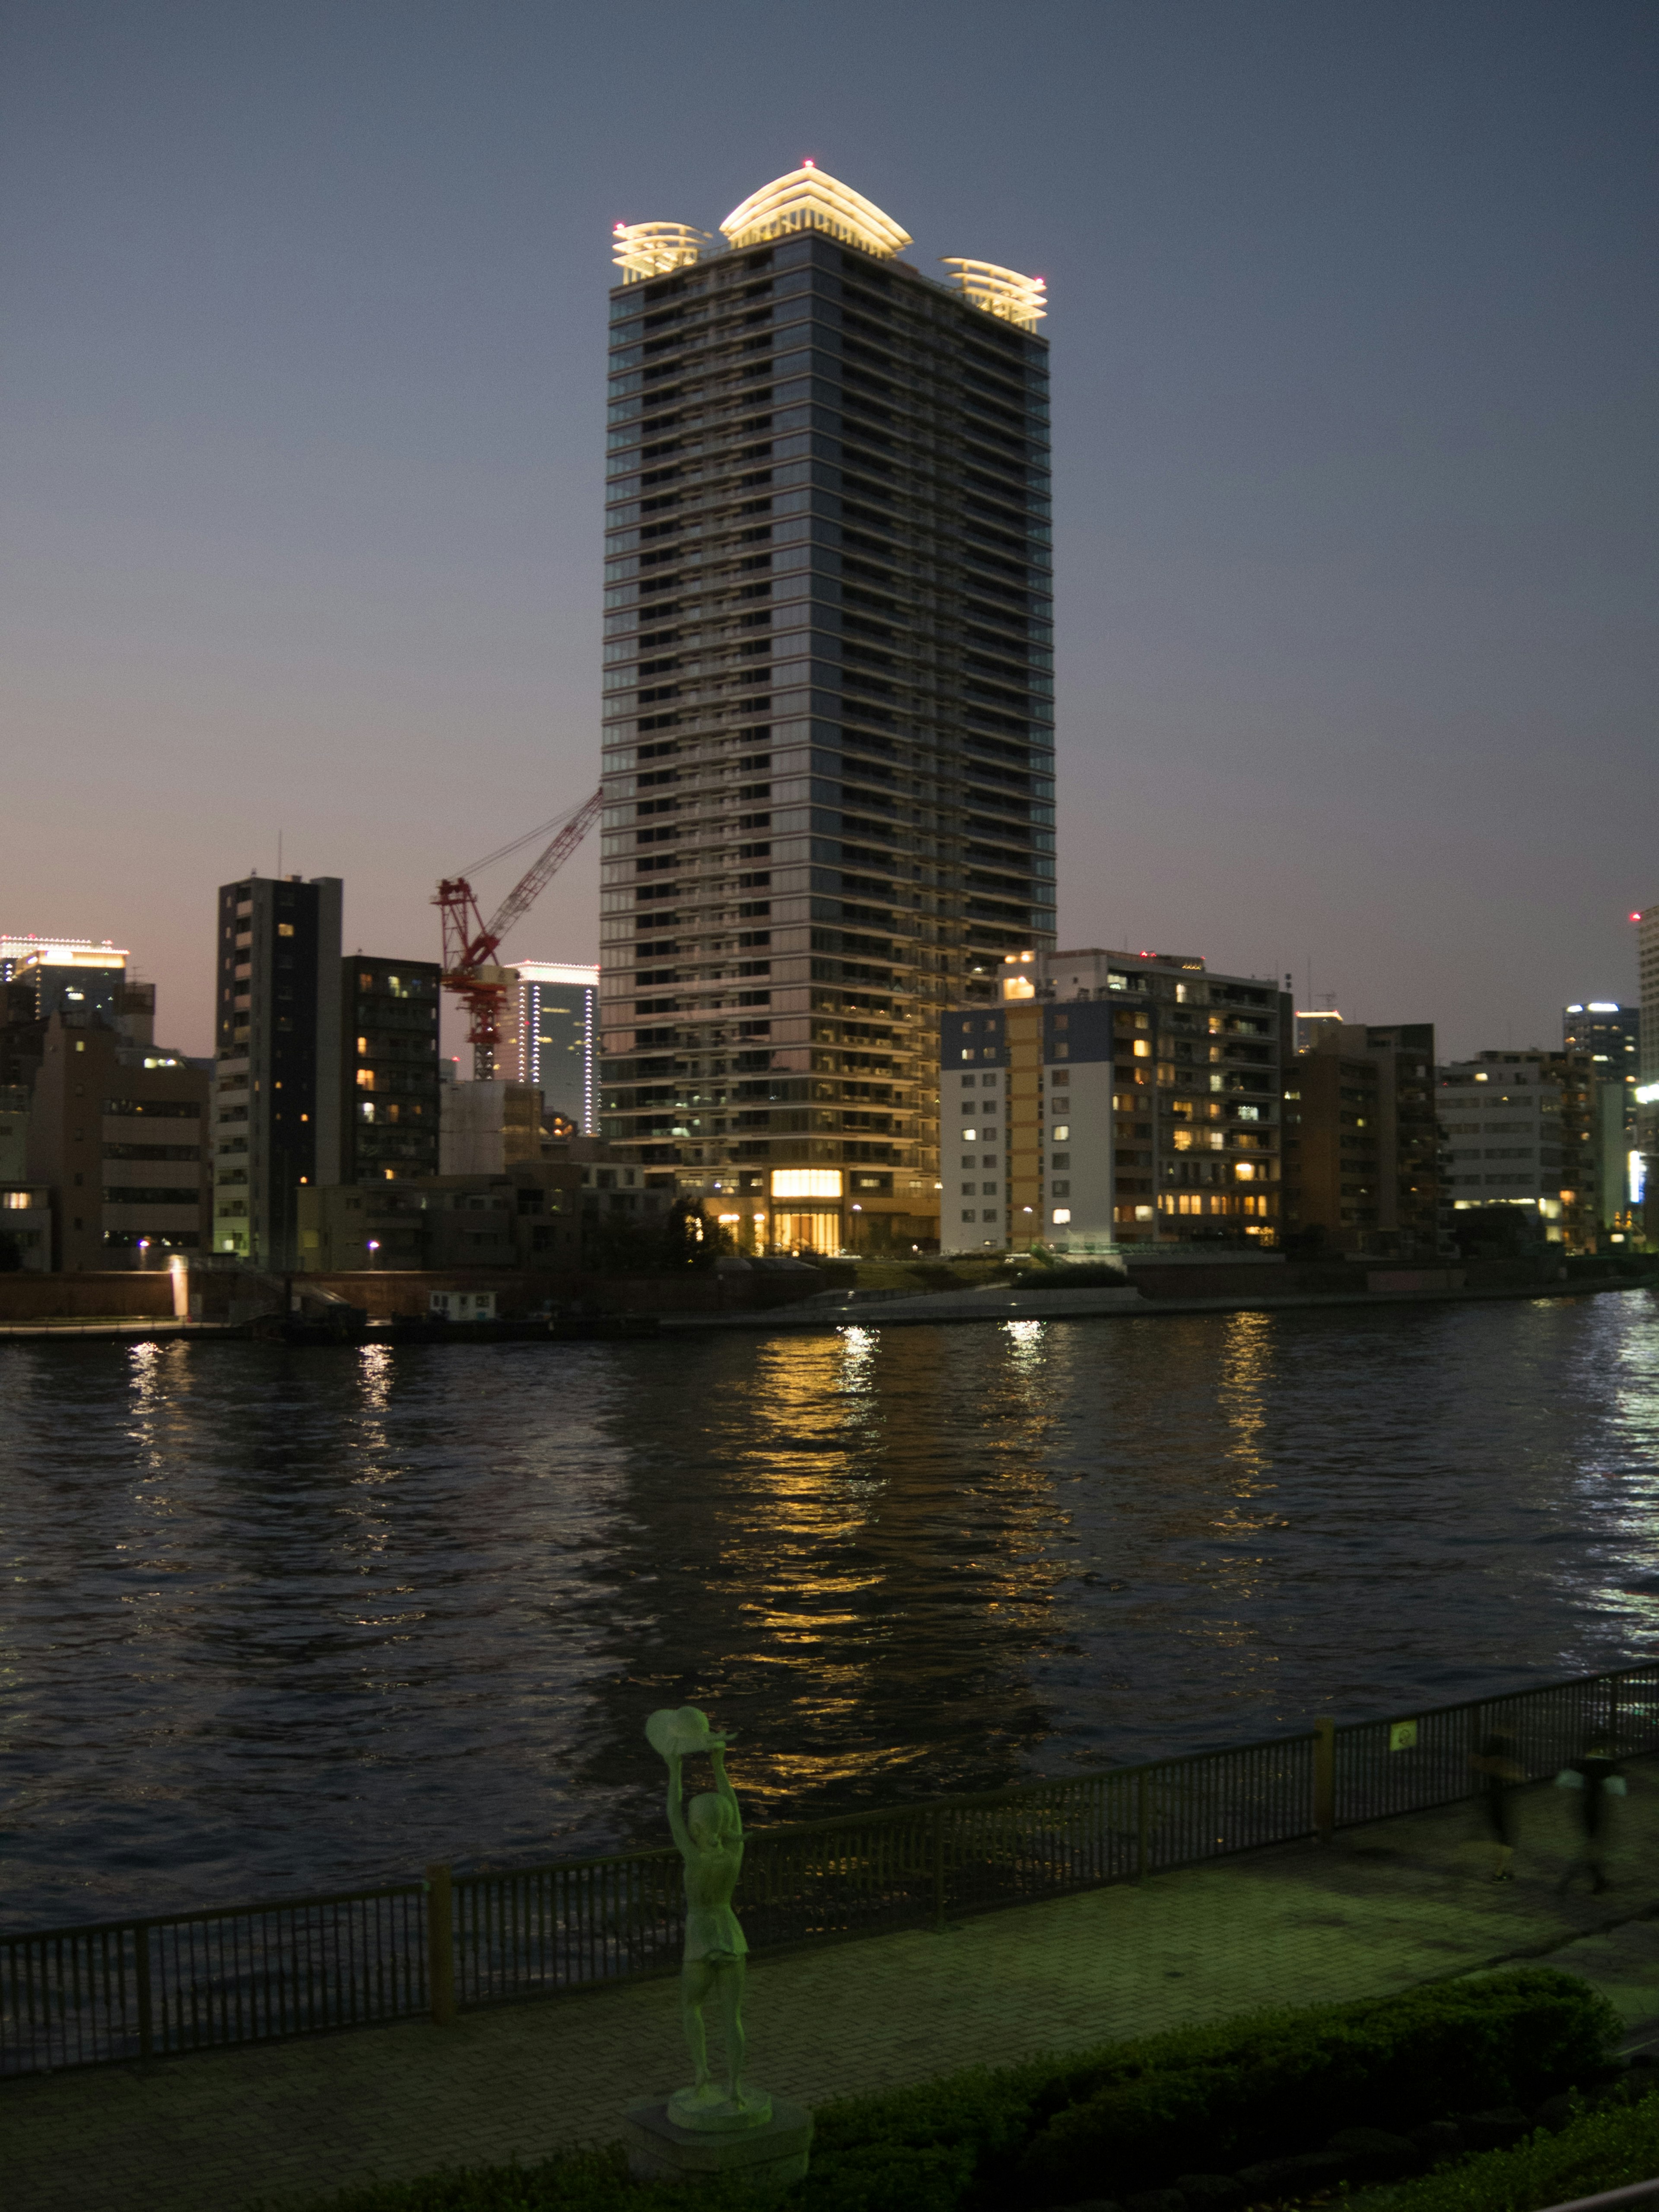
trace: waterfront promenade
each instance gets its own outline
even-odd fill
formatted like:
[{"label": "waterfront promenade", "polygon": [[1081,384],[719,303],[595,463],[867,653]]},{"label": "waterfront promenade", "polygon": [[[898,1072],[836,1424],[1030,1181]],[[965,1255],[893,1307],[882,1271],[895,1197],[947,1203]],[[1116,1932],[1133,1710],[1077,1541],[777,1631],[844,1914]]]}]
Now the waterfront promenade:
[{"label": "waterfront promenade", "polygon": [[[1267,2006],[1379,1996],[1451,1975],[1546,1959],[1602,1986],[1634,2031],[1659,2021],[1659,1765],[1637,1762],[1606,1895],[1557,1897],[1553,1883],[1571,1844],[1567,1795],[1542,1785],[1518,1795],[1522,1847],[1514,1883],[1491,1884],[1468,1807],[1345,1831],[1328,1849],[1301,1844],[968,1921],[942,1935],[907,1933],[753,1960],[749,2014],[755,2078],[777,2093],[814,2105],[963,2067],[1134,2035]],[[684,2069],[672,1981],[658,1981],[470,2014],[446,2031],[416,2024],[0,2084],[0,2155],[8,2212],[238,2212],[256,2197],[294,2206],[356,2181],[409,2178],[441,2165],[537,2159],[572,2141],[608,2139],[628,2098],[674,2087]]]}]

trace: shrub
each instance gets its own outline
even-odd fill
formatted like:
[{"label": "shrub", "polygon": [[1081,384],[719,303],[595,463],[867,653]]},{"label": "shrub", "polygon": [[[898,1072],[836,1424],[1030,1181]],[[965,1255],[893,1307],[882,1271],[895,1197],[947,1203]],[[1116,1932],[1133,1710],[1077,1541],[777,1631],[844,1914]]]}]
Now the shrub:
[{"label": "shrub", "polygon": [[[818,2111],[810,2175],[780,2201],[780,2212],[989,2212],[1169,2183],[1178,2172],[1227,2172],[1264,2157],[1314,2148],[1346,2126],[1415,2122],[1514,2102],[1530,2109],[1555,2090],[1593,2079],[1621,2029],[1617,2013],[1585,1984],[1550,1969],[1535,1969],[1447,1983],[1379,2002],[1271,2012],[998,2069],[972,2069],[895,2092],[842,2101]],[[489,2166],[343,2192],[309,2212],[679,2212],[683,2193],[629,2182],[619,2148],[571,2153],[532,2167]],[[1556,2146],[1546,2142],[1474,2162],[1389,2197],[1388,2212],[1528,2212],[1577,2193],[1565,2187],[1528,2199],[1439,2197],[1431,2193],[1496,2159],[1545,2158]],[[698,2212],[726,2212],[744,2200],[721,2187],[697,2190]]]},{"label": "shrub", "polygon": [[1595,2072],[1620,2027],[1615,2013],[1589,1985],[1550,1969],[1438,1984],[1376,2004],[1328,2007],[1235,2021],[1104,2055],[1095,2085],[1057,2113],[1028,2146],[1020,2171],[1034,2197],[1047,2201],[1151,2186],[1183,2171],[1228,2172],[1271,2156],[1314,2147],[1340,2128],[1376,2123],[1406,2124],[1502,2103],[1533,2106],[1545,2095]]},{"label": "shrub", "polygon": [[1547,2208],[1618,2188],[1659,2175],[1659,2095],[1650,2093],[1640,2103],[1588,2112],[1553,2136],[1540,2131],[1514,2148],[1487,2153],[1388,2192],[1388,2212],[1542,2212]]}]

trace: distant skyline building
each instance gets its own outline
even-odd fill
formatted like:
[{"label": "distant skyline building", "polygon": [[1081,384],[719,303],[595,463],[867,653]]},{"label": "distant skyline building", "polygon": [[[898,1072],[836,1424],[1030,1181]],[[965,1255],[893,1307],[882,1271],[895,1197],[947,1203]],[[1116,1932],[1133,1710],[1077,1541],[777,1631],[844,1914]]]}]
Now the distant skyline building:
[{"label": "distant skyline building", "polygon": [[1612,1001],[1585,1001],[1571,1004],[1562,1011],[1563,1049],[1589,1054],[1597,1079],[1627,1083],[1633,1091],[1641,1078],[1641,1007]]},{"label": "distant skyline building", "polygon": [[299,1263],[297,1193],[302,1183],[337,1184],[342,1179],[342,883],[338,878],[251,878],[222,886],[218,894],[213,1129],[213,1250],[267,1268],[289,1268]]},{"label": "distant skyline building", "polygon": [[0,934],[0,983],[27,987],[33,997],[33,1018],[44,1022],[60,1012],[70,1020],[101,1019],[112,1027],[123,1009],[129,952],[108,941],[40,938]]},{"label": "distant skyline building", "polygon": [[501,1078],[541,1090],[547,1116],[560,1116],[586,1136],[597,1133],[600,972],[598,965],[518,961],[508,970],[507,998],[501,1021],[502,1042],[497,1054],[497,1072]]},{"label": "distant skyline building", "polygon": [[938,1019],[949,1006],[995,1000],[1003,955],[1053,945],[1055,917],[1052,559],[1048,358],[1042,280],[957,258],[940,283],[898,258],[911,240],[890,217],[810,163],[757,191],[721,224],[722,241],[680,223],[617,225],[611,337],[605,609],[601,1132],[662,1186],[771,1240],[771,1217],[811,1188],[817,1249],[906,1249],[938,1234]]}]

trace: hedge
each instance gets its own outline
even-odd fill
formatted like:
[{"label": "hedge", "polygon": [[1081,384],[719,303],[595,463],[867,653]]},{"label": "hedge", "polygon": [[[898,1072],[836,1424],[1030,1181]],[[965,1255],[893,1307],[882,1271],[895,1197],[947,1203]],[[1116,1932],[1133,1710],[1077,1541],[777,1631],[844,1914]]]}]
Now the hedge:
[{"label": "hedge", "polygon": [[1553,2136],[1540,2131],[1513,2148],[1486,2153],[1416,2181],[1354,2203],[1391,2212],[1546,2212],[1546,2209],[1659,2176],[1659,2096],[1649,2091],[1642,2102],[1588,2111]]},{"label": "hedge", "polygon": [[[1425,2120],[1504,2104],[1532,2108],[1546,2096],[1596,2076],[1622,2029],[1615,2010],[1583,1982],[1547,1968],[1436,1984],[1380,2002],[1273,2011],[1000,2069],[974,2069],[895,2092],[842,2101],[818,2110],[811,2172],[779,2200],[780,2212],[1004,2212],[1168,2184],[1180,2172],[1228,2172],[1261,2158],[1315,2148],[1346,2125],[1412,2126]],[[684,2192],[630,2184],[615,2150],[565,2154],[531,2169],[495,2166],[341,2193],[308,2212],[648,2212],[687,2203]],[[695,2192],[700,2212],[718,2212],[756,2200],[705,2187]],[[1419,2212],[1455,2212],[1425,2201]]]},{"label": "hedge", "polygon": [[1547,1968],[1436,1984],[1377,2004],[1328,2007],[1237,2021],[1113,2053],[1088,2091],[1066,2103],[1027,2146],[1020,2169],[1029,2202],[1116,2194],[1170,2181],[1178,2171],[1224,2173],[1277,2154],[1316,2148],[1338,2130],[1364,2124],[1400,2129],[1484,2107],[1518,2105],[1526,2108],[1595,2071],[1620,2029],[1617,2013],[1586,1984]]}]

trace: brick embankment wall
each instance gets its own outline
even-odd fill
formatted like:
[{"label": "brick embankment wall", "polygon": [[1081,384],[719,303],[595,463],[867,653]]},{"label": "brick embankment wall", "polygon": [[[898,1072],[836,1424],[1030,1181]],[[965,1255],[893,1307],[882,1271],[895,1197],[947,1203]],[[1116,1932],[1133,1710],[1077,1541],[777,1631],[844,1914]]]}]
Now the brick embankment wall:
[{"label": "brick embankment wall", "polygon": [[92,1319],[171,1317],[174,1310],[171,1277],[164,1269],[148,1273],[139,1271],[81,1272],[58,1274],[21,1270],[0,1273],[0,1326],[68,1317]]}]

